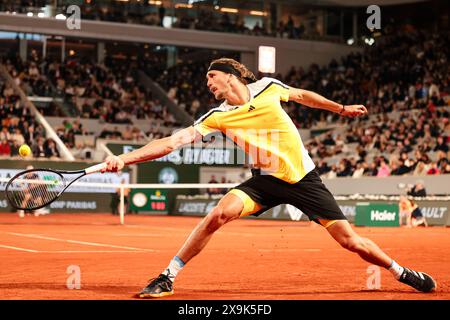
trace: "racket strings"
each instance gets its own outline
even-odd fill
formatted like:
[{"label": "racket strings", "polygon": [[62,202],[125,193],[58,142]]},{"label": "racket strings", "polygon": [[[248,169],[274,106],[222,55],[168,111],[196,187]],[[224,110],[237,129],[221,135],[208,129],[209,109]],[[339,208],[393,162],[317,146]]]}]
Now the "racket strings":
[{"label": "racket strings", "polygon": [[16,177],[11,183],[7,191],[10,200],[15,207],[27,210],[32,210],[43,206],[54,200],[64,189],[66,185],[66,182],[60,174],[48,171],[32,171]]}]

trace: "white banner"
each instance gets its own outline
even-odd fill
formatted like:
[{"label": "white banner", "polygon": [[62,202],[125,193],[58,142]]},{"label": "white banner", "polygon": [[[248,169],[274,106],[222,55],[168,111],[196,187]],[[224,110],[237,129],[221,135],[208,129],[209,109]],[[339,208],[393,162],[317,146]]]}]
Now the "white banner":
[{"label": "white banner", "polygon": [[[84,177],[76,182],[94,183],[115,184],[122,184],[120,183],[129,184],[130,182],[130,177],[129,173],[121,172],[117,173],[96,173],[88,175]],[[76,186],[72,185],[64,192],[90,193],[113,193],[117,191],[113,188],[105,188],[82,186]],[[24,170],[18,169],[0,169],[0,178],[9,179],[15,175]],[[6,186],[7,182],[0,182],[0,190],[4,190]]]}]

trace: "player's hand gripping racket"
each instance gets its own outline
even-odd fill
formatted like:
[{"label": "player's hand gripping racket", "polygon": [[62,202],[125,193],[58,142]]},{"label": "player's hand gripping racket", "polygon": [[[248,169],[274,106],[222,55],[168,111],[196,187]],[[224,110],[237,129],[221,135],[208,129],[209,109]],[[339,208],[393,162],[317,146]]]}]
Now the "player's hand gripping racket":
[{"label": "player's hand gripping racket", "polygon": [[5,189],[7,198],[12,207],[21,210],[35,210],[46,206],[55,200],[71,185],[76,181],[88,174],[99,172],[107,167],[107,163],[101,163],[82,170],[74,171],[69,171],[46,169],[33,169],[20,172],[9,180]]}]

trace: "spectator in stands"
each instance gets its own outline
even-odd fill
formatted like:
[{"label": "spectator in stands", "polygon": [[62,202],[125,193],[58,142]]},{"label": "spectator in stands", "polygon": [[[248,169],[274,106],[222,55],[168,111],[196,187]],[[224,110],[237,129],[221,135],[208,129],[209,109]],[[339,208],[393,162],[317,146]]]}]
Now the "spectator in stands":
[{"label": "spectator in stands", "polygon": [[332,146],[336,145],[335,139],[333,139],[332,134],[333,133],[328,133],[325,138],[322,142],[324,145],[328,146]]},{"label": "spectator in stands", "polygon": [[439,168],[437,167],[437,163],[433,162],[431,162],[430,167],[427,172],[427,175],[436,175],[440,174]]},{"label": "spectator in stands", "polygon": [[133,138],[133,132],[131,126],[128,125],[124,128],[126,129],[122,131],[122,136],[123,140],[132,140]]},{"label": "spectator in stands", "polygon": [[17,140],[14,140],[12,145],[11,147],[11,151],[10,155],[12,158],[14,157],[18,157],[20,156],[19,151],[19,149],[21,145]]},{"label": "spectator in stands", "polygon": [[35,126],[31,125],[27,127],[26,130],[24,137],[26,142],[30,145],[34,142],[37,137],[34,131],[34,127]]},{"label": "spectator in stands", "polygon": [[0,140],[5,140],[9,141],[13,138],[12,137],[9,131],[7,125],[6,127],[5,123],[0,132]]},{"label": "spectator in stands", "polygon": [[441,171],[442,174],[450,174],[450,163],[447,161],[445,165],[446,166],[442,168]]},{"label": "spectator in stands", "polygon": [[426,165],[424,161],[418,161],[413,174],[415,176],[422,176],[426,175],[428,170],[428,166]]},{"label": "spectator in stands", "polygon": [[110,130],[105,126],[104,127],[101,132],[99,136],[99,138],[108,139],[113,135],[112,131]]},{"label": "spectator in stands", "polygon": [[0,156],[10,156],[11,154],[11,147],[8,141],[9,140],[7,140],[3,138],[1,141],[0,146]]},{"label": "spectator in stands", "polygon": [[360,161],[359,161],[356,166],[356,168],[353,173],[352,176],[354,178],[359,178],[363,176],[365,169],[364,162]]},{"label": "spectator in stands", "polygon": [[60,156],[58,149],[57,149],[55,141],[52,139],[47,139],[46,143],[45,144],[45,157],[50,158],[59,158]]},{"label": "spectator in stands", "polygon": [[[227,193],[229,189],[227,188],[221,188],[219,191],[220,194],[225,194]],[[220,183],[224,184],[227,183],[226,177],[224,176],[222,176],[221,181]]]},{"label": "spectator in stands", "polygon": [[446,153],[450,150],[449,149],[447,142],[445,142],[445,138],[443,136],[439,136],[437,139],[437,143],[434,149],[433,150],[434,152],[441,151],[445,153]]},{"label": "spectator in stands", "polygon": [[339,177],[344,177],[351,176],[352,174],[352,170],[350,164],[350,162],[346,159],[341,159],[339,162],[337,171],[336,176]]},{"label": "spectator in stands", "polygon": [[33,156],[37,158],[43,157],[42,158],[46,157],[44,142],[44,139],[41,137],[39,137],[36,142],[32,147]]},{"label": "spectator in stands", "polygon": [[[220,190],[219,188],[209,188],[208,187],[207,192],[210,195],[217,194],[221,191]],[[219,182],[216,179],[215,175],[211,175],[211,177],[209,181],[208,182],[208,183],[213,184],[215,184]]]},{"label": "spectator in stands", "polygon": [[331,169],[328,165],[326,161],[322,160],[320,160],[319,164],[316,166],[318,171],[319,175],[323,175],[329,172]]},{"label": "spectator in stands", "polygon": [[386,158],[382,157],[380,157],[379,162],[379,166],[377,172],[377,177],[385,177],[389,176],[391,171],[390,169],[387,161]]},{"label": "spectator in stands", "polygon": [[112,133],[111,131],[112,139],[114,139],[121,140],[122,138],[122,133],[118,128],[116,125],[113,129]]}]

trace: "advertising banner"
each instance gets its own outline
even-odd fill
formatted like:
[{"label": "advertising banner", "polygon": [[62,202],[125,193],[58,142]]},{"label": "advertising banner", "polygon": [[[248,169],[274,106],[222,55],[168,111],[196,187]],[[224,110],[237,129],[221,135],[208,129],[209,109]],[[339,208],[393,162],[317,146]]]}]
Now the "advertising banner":
[{"label": "advertising banner", "polygon": [[[380,225],[384,224],[397,226],[399,225],[398,206],[395,202],[391,203],[373,201],[369,202],[374,206],[370,207],[375,209],[372,222],[367,222],[366,218],[371,219],[370,210],[366,217],[360,216],[357,224],[355,219],[359,202],[359,210],[366,210],[361,206],[360,201],[352,200],[337,200],[339,207],[350,223],[355,223],[355,225],[367,225],[371,224],[376,225]],[[207,196],[198,196],[194,197],[178,196],[172,213],[176,215],[181,215],[204,216],[218,203],[219,199],[211,199]],[[450,225],[450,203],[447,201],[427,201],[416,201],[426,219],[429,226],[439,226]],[[281,205],[268,210],[258,218],[262,219],[295,220],[305,221],[309,219],[299,210],[291,206]],[[393,215],[388,216],[383,212],[388,207],[372,207],[377,205],[389,206],[388,212],[396,213],[394,217]],[[390,219],[394,218],[394,220],[387,220]]]},{"label": "advertising banner", "polygon": [[[65,193],[47,207],[52,212],[63,213],[112,213],[113,195],[115,194],[109,193]],[[0,192],[0,212],[10,213],[17,211],[9,205],[4,192]]]},{"label": "advertising banner", "polygon": [[356,207],[355,226],[371,226],[376,227],[380,226],[385,227],[395,227],[399,226],[399,208],[398,204],[379,203],[363,202],[357,202]]}]

